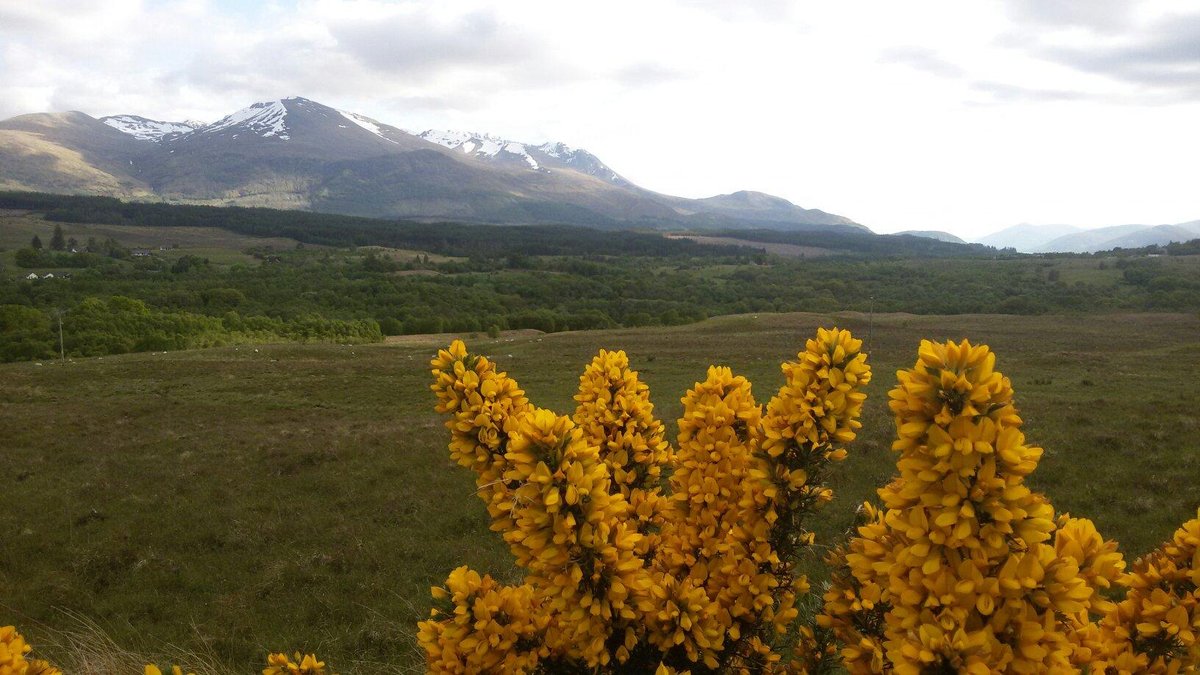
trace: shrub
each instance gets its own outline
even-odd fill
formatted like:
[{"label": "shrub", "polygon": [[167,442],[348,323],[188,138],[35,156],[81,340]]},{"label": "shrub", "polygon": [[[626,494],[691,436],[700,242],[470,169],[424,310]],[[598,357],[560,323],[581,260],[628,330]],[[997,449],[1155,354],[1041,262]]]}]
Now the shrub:
[{"label": "shrub", "polygon": [[666,444],[664,426],[653,417],[648,392],[622,352],[601,351],[581,377],[573,418],[534,407],[511,378],[457,341],[432,361],[439,412],[450,414],[451,458],[476,472],[479,495],[526,577],[511,587],[463,567],[432,592],[437,604],[418,630],[430,672],[654,672],[829,672],[840,664],[852,673],[1194,673],[1200,656],[1200,518],[1185,524],[1168,543],[1134,563],[1129,574],[1115,542],[1103,539],[1090,520],[1055,513],[1048,499],[1023,485],[1043,451],[1026,443],[1008,379],[995,370],[995,356],[983,345],[922,342],[915,367],[900,372],[888,404],[895,416],[899,476],[878,492],[883,505],[864,504],[858,534],[828,557],[832,579],[824,594],[824,608],[811,624],[801,613],[809,583],[793,569],[798,554],[813,542],[803,523],[832,496],[825,479],[855,435],[869,372],[858,341],[838,329],[821,330],[794,362],[783,364],[786,383],[765,408],[755,403],[747,380],[717,366],[684,397],[676,447]]},{"label": "shrub", "polygon": [[444,586],[432,591],[439,604],[418,635],[432,672],[647,671],[805,669],[816,653],[814,632],[801,620],[795,603],[808,592],[807,579],[793,570],[797,553],[813,541],[803,522],[832,496],[823,481],[831,464],[846,457],[843,445],[854,438],[870,372],[859,341],[837,329],[821,330],[794,362],[784,364],[785,384],[764,410],[753,399],[748,381],[725,368],[710,367],[707,379],[686,394],[676,449],[666,443],[664,426],[653,417],[649,394],[623,352],[601,351],[582,375],[573,418],[533,407],[517,384],[485,357],[470,354],[459,340],[432,361],[439,412],[450,414],[451,458],[476,472],[479,496],[526,576],[519,586],[503,586],[464,567],[454,571]]}]

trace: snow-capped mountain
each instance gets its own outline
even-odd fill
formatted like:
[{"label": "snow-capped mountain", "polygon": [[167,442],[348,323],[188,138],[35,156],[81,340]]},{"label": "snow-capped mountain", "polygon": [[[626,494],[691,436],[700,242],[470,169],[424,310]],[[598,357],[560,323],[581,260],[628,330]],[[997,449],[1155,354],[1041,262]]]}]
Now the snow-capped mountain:
[{"label": "snow-capped mountain", "polygon": [[432,129],[419,133],[421,138],[455,151],[478,158],[513,165],[522,165],[532,170],[543,171],[566,168],[619,185],[631,186],[631,184],[589,152],[573,148],[561,142],[547,142],[539,145],[503,139],[486,133]]},{"label": "snow-capped mountain", "polygon": [[267,138],[274,136],[282,140],[289,140],[288,129],[285,121],[288,111],[282,100],[257,103],[240,110],[198,130],[201,134],[218,132],[224,129],[237,128],[243,129],[251,133]]},{"label": "snow-capped mountain", "polygon": [[185,200],[190,202],[307,209],[367,216],[439,218],[502,223],[556,222],[609,227],[727,228],[760,227],[795,229],[861,227],[842,217],[799,207],[787,201],[758,193],[738,193],[700,200],[671,197],[636,187],[589,152],[559,142],[529,143],[509,140],[486,133],[430,130],[417,134],[350,111],[336,109],[300,96],[254,103],[209,124],[166,122],[129,114],[95,119],[83,113],[25,115],[0,122],[0,189],[101,194],[125,197]]},{"label": "snow-capped mountain", "polygon": [[137,139],[158,142],[165,137],[188,133],[204,125],[195,121],[175,122],[169,122],[150,119],[135,115],[119,115],[99,118],[101,122],[117,130],[130,135]]},{"label": "snow-capped mountain", "polygon": [[418,135],[422,138],[445,147],[482,158],[490,158],[505,161],[511,159],[522,163],[534,170],[542,169],[541,165],[528,151],[525,144],[506,140],[487,134],[446,130],[427,130]]}]

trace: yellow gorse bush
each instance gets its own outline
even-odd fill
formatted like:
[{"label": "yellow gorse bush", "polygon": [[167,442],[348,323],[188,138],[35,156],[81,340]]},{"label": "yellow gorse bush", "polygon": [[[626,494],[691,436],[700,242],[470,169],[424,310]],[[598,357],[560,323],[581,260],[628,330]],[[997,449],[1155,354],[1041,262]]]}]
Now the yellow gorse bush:
[{"label": "yellow gorse bush", "polygon": [[[995,370],[995,358],[985,345],[922,342],[915,367],[898,373],[899,384],[888,395],[896,426],[899,477],[878,492],[884,508],[862,507],[863,523],[847,546],[830,556],[832,582],[818,623],[835,631],[845,667],[852,673],[1093,673],[1196,672],[1196,612],[1197,528],[1186,525],[1168,545],[1137,562],[1129,576],[1115,542],[1103,540],[1090,520],[1055,515],[1049,501],[1025,487],[1024,480],[1036,467],[1043,450],[1026,444],[1008,380]],[[1117,605],[1102,593],[1118,584],[1132,587],[1128,596]]]},{"label": "yellow gorse bush", "polygon": [[1130,588],[1125,598],[1111,609],[1101,621],[1096,641],[1104,647],[1096,661],[1115,673],[1172,673],[1195,672],[1200,664],[1200,509],[1197,518],[1188,521],[1174,533],[1171,539],[1133,564],[1131,572],[1122,582]]},{"label": "yellow gorse bush", "polygon": [[451,458],[476,472],[479,496],[527,577],[519,587],[505,587],[462,567],[433,593],[440,604],[418,630],[430,671],[465,673],[581,669],[608,672],[681,672],[723,669],[748,672],[804,671],[811,662],[813,631],[800,623],[796,599],[808,592],[808,580],[793,573],[796,556],[813,538],[804,528],[804,519],[832,497],[824,481],[830,465],[846,456],[844,445],[854,438],[870,373],[860,342],[845,331],[821,329],[794,361],[783,365],[785,384],[765,408],[755,402],[748,380],[716,366],[685,395],[675,449],[666,442],[664,425],[654,418],[648,391],[622,352],[601,351],[582,374],[572,418],[533,407],[513,380],[457,340],[432,361],[437,410],[449,416]]}]

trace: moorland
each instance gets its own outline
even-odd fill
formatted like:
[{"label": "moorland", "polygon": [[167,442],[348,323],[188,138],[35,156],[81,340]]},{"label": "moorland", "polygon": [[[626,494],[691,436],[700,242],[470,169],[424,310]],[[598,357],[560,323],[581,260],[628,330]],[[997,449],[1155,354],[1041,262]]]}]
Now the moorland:
[{"label": "moorland", "polygon": [[[380,345],[261,345],[0,365],[0,418],[9,468],[0,517],[7,539],[0,562],[0,591],[8,615],[51,657],[68,666],[96,651],[118,654],[129,663],[186,658],[219,672],[250,672],[268,649],[317,651],[343,673],[420,672],[414,625],[429,612],[428,588],[461,563],[514,582],[520,575],[474,494],[473,476],[449,461],[442,419],[433,412],[427,360],[452,337],[440,334]],[[754,381],[757,398],[764,402],[780,383],[778,363],[793,356],[816,326],[840,325],[864,337],[876,377],[870,386],[863,431],[833,479],[835,498],[815,524],[819,552],[842,538],[853,522],[855,508],[894,474],[893,425],[885,403],[896,369],[913,365],[919,339],[970,339],[992,345],[1001,370],[1012,379],[1029,441],[1046,447],[1046,455],[1030,480],[1062,512],[1088,516],[1131,557],[1148,551],[1200,507],[1200,442],[1196,378],[1200,376],[1200,319],[1194,312],[1041,316],[868,314],[842,313],[743,314],[672,327],[464,336],[472,348],[495,358],[539,405],[570,412],[579,372],[599,347],[625,349],[651,390],[657,413],[673,430],[681,396],[711,363],[725,364]]]}]

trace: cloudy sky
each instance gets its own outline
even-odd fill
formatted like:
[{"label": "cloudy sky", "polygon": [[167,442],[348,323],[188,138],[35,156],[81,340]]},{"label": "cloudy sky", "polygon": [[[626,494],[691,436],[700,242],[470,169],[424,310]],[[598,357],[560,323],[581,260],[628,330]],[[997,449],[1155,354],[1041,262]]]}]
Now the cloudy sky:
[{"label": "cloudy sky", "polygon": [[853,218],[880,232],[939,228],[970,238],[1022,222],[1097,225],[1182,222],[1200,217],[1200,0],[1139,1],[1067,0],[812,2],[697,0],[576,1],[196,0],[0,0],[0,119],[28,112],[80,110],[96,116],[131,112],[159,119],[212,121],[256,101],[299,95],[412,130],[447,128],[483,131],[526,142],[557,140],[589,149],[623,175],[652,190],[693,198],[751,188]]}]

